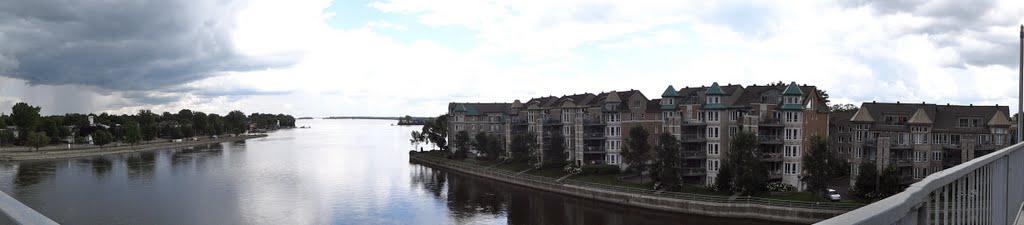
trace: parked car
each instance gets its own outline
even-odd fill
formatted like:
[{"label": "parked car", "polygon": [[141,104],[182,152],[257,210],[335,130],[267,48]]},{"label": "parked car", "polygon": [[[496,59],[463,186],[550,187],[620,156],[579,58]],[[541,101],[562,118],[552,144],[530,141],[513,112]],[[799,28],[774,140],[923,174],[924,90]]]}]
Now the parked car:
[{"label": "parked car", "polygon": [[827,194],[827,198],[832,201],[839,201],[841,200],[841,196],[836,190],[832,189],[828,189]]}]

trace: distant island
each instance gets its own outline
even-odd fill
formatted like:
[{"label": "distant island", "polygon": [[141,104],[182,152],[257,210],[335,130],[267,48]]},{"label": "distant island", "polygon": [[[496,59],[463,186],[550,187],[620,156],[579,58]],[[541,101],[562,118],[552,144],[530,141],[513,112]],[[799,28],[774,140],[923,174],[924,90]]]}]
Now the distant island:
[{"label": "distant island", "polygon": [[384,120],[397,120],[399,121],[397,125],[423,125],[429,120],[433,119],[433,117],[413,117],[407,115],[403,117],[388,117],[366,116],[336,116],[326,117],[323,119],[363,119]]},{"label": "distant island", "polygon": [[315,118],[312,117],[301,117],[297,118],[297,120],[310,120]]}]

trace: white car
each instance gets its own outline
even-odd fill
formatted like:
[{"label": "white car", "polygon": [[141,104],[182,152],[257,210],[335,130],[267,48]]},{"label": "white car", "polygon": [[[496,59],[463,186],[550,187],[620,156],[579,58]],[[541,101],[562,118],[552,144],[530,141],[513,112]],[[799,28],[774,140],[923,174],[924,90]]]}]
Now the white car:
[{"label": "white car", "polygon": [[829,200],[834,201],[839,201],[841,200],[841,196],[836,190],[832,189],[828,189],[828,191],[827,195]]}]

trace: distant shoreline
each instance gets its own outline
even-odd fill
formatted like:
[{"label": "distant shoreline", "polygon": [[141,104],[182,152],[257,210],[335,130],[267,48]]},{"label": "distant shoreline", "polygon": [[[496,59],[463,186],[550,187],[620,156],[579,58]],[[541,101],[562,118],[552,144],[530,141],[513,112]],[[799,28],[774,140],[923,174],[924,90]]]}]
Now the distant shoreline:
[{"label": "distant shoreline", "polygon": [[354,116],[341,116],[337,117],[326,117],[322,119],[366,119],[385,120],[397,120],[400,118],[398,117],[372,117]]},{"label": "distant shoreline", "polygon": [[214,139],[208,138],[200,139],[196,141],[170,142],[156,142],[144,143],[133,146],[128,145],[99,147],[82,149],[60,150],[22,151],[10,151],[0,152],[0,161],[14,162],[15,161],[27,161],[50,160],[89,157],[107,155],[151,151],[186,147],[218,143],[239,141],[251,139],[267,137],[269,135],[263,134],[257,135],[245,135],[234,137],[227,137]]}]

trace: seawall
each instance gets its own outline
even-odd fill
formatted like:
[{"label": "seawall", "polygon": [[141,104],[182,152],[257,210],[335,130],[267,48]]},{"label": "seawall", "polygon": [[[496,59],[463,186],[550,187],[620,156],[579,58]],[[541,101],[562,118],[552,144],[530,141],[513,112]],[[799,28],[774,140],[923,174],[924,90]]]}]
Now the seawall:
[{"label": "seawall", "polygon": [[477,165],[422,154],[412,153],[409,161],[437,168],[442,168],[481,177],[546,191],[636,207],[707,216],[722,217],[745,218],[792,223],[810,224],[833,217],[860,207],[862,205],[841,203],[792,201],[752,197],[742,197],[732,198],[725,196],[714,196],[672,192],[668,193],[642,189],[597,184],[572,180],[557,181],[551,178],[524,174],[519,176],[512,172],[487,168]]}]

